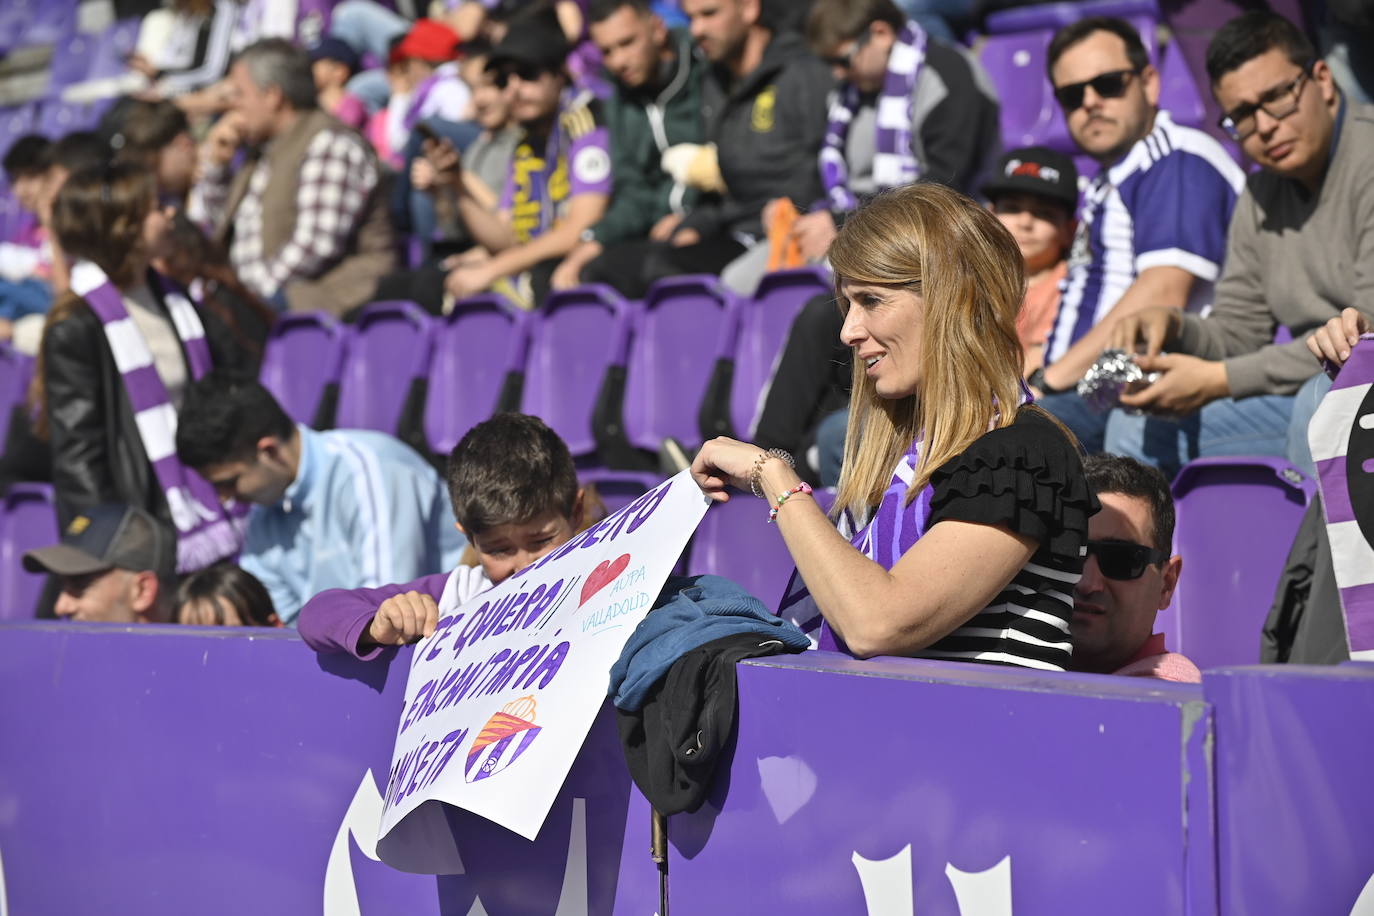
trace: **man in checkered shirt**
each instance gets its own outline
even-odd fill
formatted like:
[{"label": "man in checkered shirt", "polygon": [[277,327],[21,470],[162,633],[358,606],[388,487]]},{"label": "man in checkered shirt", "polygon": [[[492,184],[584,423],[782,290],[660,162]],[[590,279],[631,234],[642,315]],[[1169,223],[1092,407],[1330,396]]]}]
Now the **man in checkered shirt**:
[{"label": "man in checkered shirt", "polygon": [[[202,148],[202,176],[192,194],[191,216],[214,227],[242,281],[265,299],[292,311],[321,309],[341,315],[370,300],[380,278],[394,268],[394,246],[386,206],[381,165],[363,137],[319,109],[308,55],[282,39],[265,39],[245,49],[234,62],[228,78],[233,89],[233,108],[213,127]],[[236,174],[230,165],[241,146],[248,146],[248,160]]]}]

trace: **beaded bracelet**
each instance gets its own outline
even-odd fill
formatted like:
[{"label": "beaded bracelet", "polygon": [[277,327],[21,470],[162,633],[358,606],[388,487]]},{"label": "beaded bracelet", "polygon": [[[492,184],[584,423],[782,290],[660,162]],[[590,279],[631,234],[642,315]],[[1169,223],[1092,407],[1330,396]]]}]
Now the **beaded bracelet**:
[{"label": "beaded bracelet", "polygon": [[761,487],[761,475],[763,466],[769,458],[777,458],[787,464],[789,468],[795,468],[794,458],[787,452],[778,448],[771,448],[762,453],[756,460],[751,470],[749,479],[751,491],[756,498],[767,499]]},{"label": "beaded bracelet", "polygon": [[784,493],[780,494],[774,507],[770,509],[768,521],[771,524],[775,522],[779,511],[782,506],[790,497],[799,493],[809,495],[813,492],[812,487],[805,482],[801,482],[790,490]]}]

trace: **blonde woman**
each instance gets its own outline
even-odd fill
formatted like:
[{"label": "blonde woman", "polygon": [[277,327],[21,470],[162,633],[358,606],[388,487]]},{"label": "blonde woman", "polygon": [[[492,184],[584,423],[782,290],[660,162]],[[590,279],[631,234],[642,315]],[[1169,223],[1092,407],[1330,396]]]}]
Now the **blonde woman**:
[{"label": "blonde woman", "polygon": [[1022,355],[1015,324],[1025,285],[1022,257],[1014,240],[997,218],[961,194],[935,184],[915,184],[881,195],[850,217],[829,250],[844,322],[840,340],[854,351],[854,379],[845,457],[836,506],[839,530],[822,512],[784,454],[721,437],[705,444],[692,466],[702,491],[723,502],[730,486],[767,497],[768,514],[778,525],[798,570],[778,612],[804,623],[814,617],[820,625],[819,645],[860,656],[904,655],[1060,670],[1069,664],[1073,588],[1083,569],[1088,517],[1098,508],[1085,482],[1076,444],[1062,426],[1032,405],[1020,379]]}]

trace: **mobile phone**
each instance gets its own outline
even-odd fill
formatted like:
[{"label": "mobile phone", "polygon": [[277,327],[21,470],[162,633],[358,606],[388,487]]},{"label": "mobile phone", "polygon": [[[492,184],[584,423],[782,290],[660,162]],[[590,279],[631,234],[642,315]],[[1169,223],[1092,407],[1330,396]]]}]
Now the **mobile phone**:
[{"label": "mobile phone", "polygon": [[423,122],[418,122],[413,129],[423,138],[427,140],[432,140],[439,142],[443,139],[434,130],[431,126]]}]

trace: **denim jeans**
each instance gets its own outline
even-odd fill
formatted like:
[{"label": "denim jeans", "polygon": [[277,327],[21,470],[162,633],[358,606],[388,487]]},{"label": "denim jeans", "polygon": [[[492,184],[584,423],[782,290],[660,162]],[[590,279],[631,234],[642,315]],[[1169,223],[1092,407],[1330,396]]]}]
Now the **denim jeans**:
[{"label": "denim jeans", "polygon": [[1074,390],[1045,395],[1035,402],[1061,421],[1076,437],[1087,454],[1103,452],[1105,432],[1109,413],[1096,410],[1088,405]]},{"label": "denim jeans", "polygon": [[818,452],[818,471],[822,486],[833,487],[838,484],[843,461],[846,433],[849,415],[848,408],[835,412],[823,419],[817,428],[816,441]]},{"label": "denim jeans", "polygon": [[[438,227],[438,218],[434,199],[431,194],[413,188],[410,182],[410,169],[412,162],[422,154],[424,137],[417,131],[412,131],[403,153],[404,166],[396,176],[393,188],[392,208],[393,220],[397,228],[418,238],[423,246],[423,255],[427,258]],[[449,140],[460,152],[466,149],[480,133],[480,127],[473,122],[456,123],[430,117],[423,122],[440,137]]]},{"label": "denim jeans", "polygon": [[1171,476],[1189,461],[1199,457],[1261,455],[1283,457],[1306,474],[1315,474],[1305,431],[1317,406],[1331,384],[1324,374],[1317,373],[1294,396],[1264,395],[1239,400],[1225,399],[1212,402],[1190,416],[1177,421],[1130,415],[1121,410],[1113,410],[1107,425],[1104,447],[1108,452],[1126,455],[1156,466]]},{"label": "denim jeans", "polygon": [[342,40],[360,54],[369,54],[381,61],[386,62],[392,39],[408,31],[412,25],[404,17],[372,0],[344,0],[332,10],[330,29],[332,37]]}]

